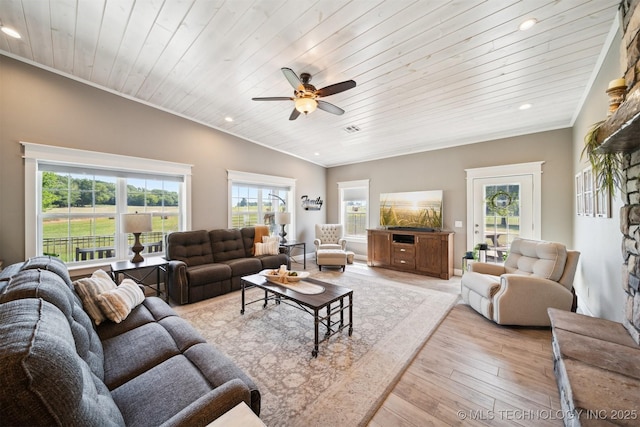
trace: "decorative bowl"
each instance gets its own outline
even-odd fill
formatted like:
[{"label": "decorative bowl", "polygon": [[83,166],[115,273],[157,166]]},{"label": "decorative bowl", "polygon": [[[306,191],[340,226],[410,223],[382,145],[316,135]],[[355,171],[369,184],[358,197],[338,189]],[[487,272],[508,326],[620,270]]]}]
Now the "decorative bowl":
[{"label": "decorative bowl", "polygon": [[[297,282],[306,278],[309,277],[310,273],[303,271],[287,271],[287,275],[285,276],[279,274],[277,269],[267,269],[260,272],[259,274],[265,277],[268,281],[275,283],[288,283]],[[291,276],[290,273],[296,273],[296,276]]]}]

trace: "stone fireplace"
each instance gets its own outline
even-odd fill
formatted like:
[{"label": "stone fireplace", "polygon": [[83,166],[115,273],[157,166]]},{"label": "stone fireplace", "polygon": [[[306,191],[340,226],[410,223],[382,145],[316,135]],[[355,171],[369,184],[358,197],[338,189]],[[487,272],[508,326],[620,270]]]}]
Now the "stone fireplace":
[{"label": "stone fireplace", "polygon": [[624,262],[622,275],[623,279],[622,285],[627,297],[623,324],[637,344],[640,344],[640,190],[640,13],[639,0],[623,0],[620,7],[623,36],[620,53],[621,61],[621,69],[625,70],[624,78],[628,91],[627,99],[615,113],[609,118],[598,134],[598,139],[601,143],[601,150],[612,153],[623,153],[623,164],[625,181],[622,185],[624,205],[620,212],[620,226],[623,237],[622,252]]},{"label": "stone fireplace", "polygon": [[640,148],[625,156],[624,163],[626,181],[624,185],[626,189],[625,204],[621,209],[620,216],[620,226],[624,241],[622,247],[624,262],[623,269],[623,287],[627,296],[625,311],[625,317],[623,324],[636,343],[640,345],[640,241]]},{"label": "stone fireplace", "polygon": [[611,153],[622,153],[624,181],[621,186],[624,205],[620,211],[620,219],[623,278],[622,286],[626,293],[625,315],[622,323],[557,310],[549,309],[553,335],[554,371],[557,380],[565,426],[600,425],[640,425],[640,5],[640,0],[623,0],[620,5],[623,38],[621,48],[621,70],[626,70],[624,76],[628,92],[626,99],[599,129],[597,138],[601,145],[599,150]]}]

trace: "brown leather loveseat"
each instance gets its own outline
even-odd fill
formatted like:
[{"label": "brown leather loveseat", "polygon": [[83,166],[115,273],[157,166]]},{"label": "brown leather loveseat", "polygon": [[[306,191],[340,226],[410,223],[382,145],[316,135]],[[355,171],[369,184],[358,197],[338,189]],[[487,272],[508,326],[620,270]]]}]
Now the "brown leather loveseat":
[{"label": "brown leather loveseat", "polygon": [[240,280],[242,276],[254,274],[268,268],[277,268],[283,264],[287,264],[287,254],[254,256],[255,227],[247,227],[240,229],[222,229],[175,232],[167,235],[166,256],[169,261],[168,272],[168,286],[170,297],[179,304],[192,303],[227,293],[241,288]]}]

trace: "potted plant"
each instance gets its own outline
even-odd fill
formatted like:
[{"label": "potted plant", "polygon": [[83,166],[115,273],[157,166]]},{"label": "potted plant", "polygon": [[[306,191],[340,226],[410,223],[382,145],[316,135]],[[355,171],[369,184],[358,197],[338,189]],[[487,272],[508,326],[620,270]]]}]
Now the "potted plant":
[{"label": "potted plant", "polygon": [[610,195],[614,195],[616,188],[620,189],[623,181],[622,170],[622,153],[606,153],[598,151],[600,144],[597,140],[597,135],[600,128],[606,121],[599,121],[590,127],[584,139],[585,145],[581,154],[581,159],[586,156],[592,168],[596,186],[599,191],[608,190]]}]

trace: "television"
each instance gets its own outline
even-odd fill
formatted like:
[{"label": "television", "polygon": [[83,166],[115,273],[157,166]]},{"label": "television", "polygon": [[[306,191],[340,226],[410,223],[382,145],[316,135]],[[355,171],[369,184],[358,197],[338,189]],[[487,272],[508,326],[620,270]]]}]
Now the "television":
[{"label": "television", "polygon": [[431,231],[442,230],[442,214],[443,190],[432,190],[430,191],[398,192],[394,193],[380,193],[380,225],[389,229],[405,229]]}]

